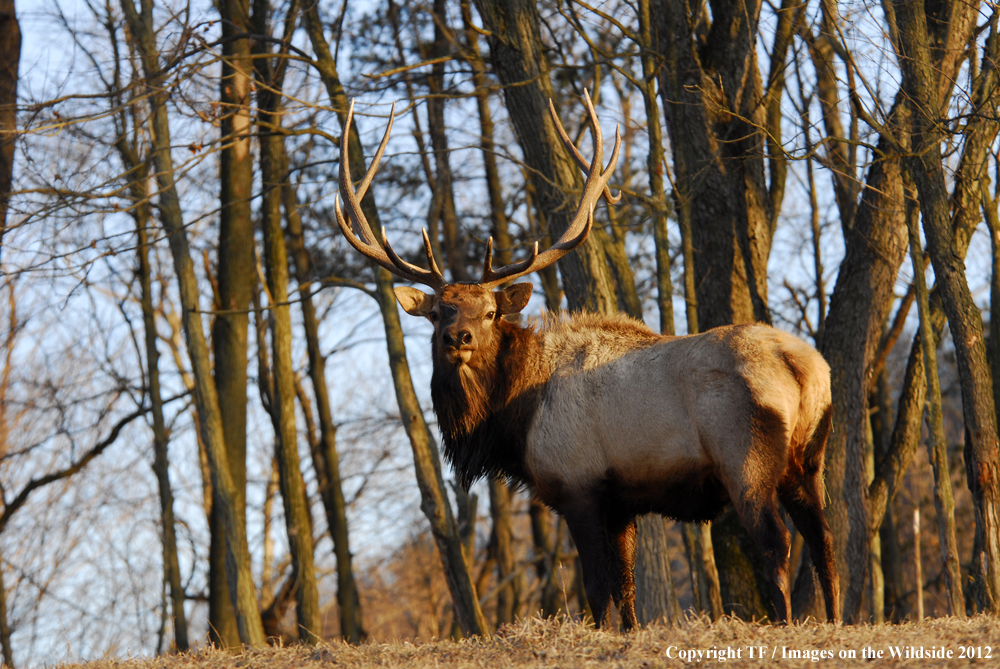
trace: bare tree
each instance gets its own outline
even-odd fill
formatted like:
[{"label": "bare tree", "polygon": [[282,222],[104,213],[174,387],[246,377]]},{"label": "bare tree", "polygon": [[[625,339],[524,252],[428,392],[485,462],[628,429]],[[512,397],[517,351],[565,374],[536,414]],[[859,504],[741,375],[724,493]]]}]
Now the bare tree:
[{"label": "bare tree", "polygon": [[[214,379],[218,391],[223,430],[230,469],[238,497],[238,510],[245,524],[248,316],[246,312],[255,278],[253,263],[254,232],[251,205],[253,174],[253,155],[250,149],[250,117],[252,65],[248,35],[250,31],[249,0],[224,0],[217,5],[221,19],[221,75],[219,81],[220,109],[220,185],[219,234],[217,262],[218,307],[212,332]],[[213,643],[225,647],[239,647],[240,641],[226,578],[224,532],[218,504],[214,504],[210,523],[212,540],[210,561],[209,628]]]},{"label": "bare tree", "polygon": [[[922,7],[899,1],[895,5],[904,89],[914,107],[912,134],[913,155],[907,159],[919,193],[923,225],[956,352],[962,388],[963,409],[966,431],[966,462],[970,487],[976,501],[978,549],[973,559],[980,585],[980,605],[985,611],[1000,612],[1000,504],[999,462],[1000,444],[997,434],[997,416],[993,402],[992,380],[987,360],[981,315],[972,298],[964,268],[957,252],[940,149],[943,134],[935,119],[952,85],[944,83],[931,54],[928,20]],[[957,43],[965,45],[969,40],[961,34]]]},{"label": "bare tree", "polygon": [[151,0],[142,0],[141,13],[137,12],[132,0],[122,0],[122,8],[146,78],[153,139],[153,160],[160,189],[159,202],[161,221],[168,234],[180,291],[182,319],[187,347],[191,358],[195,383],[195,397],[211,471],[213,488],[217,494],[213,504],[222,514],[226,540],[226,569],[240,640],[248,646],[263,646],[264,638],[250,566],[245,527],[240,510],[240,496],[231,474],[226,450],[218,399],[200,316],[198,293],[183,216],[175,186],[166,98],[161,85],[165,76],[160,64],[155,38]]},{"label": "bare tree", "polygon": [[[282,221],[282,187],[288,171],[283,159],[280,112],[282,91],[287,53],[281,51],[276,62],[272,62],[272,52],[263,39],[257,39],[254,50],[254,63],[258,109],[257,127],[260,140],[262,199],[261,211],[272,353],[273,392],[270,410],[276,430],[276,456],[292,565],[290,577],[295,589],[298,640],[311,645],[318,641],[322,632],[319,601],[314,564],[312,527],[300,465],[295,412],[295,384],[292,360],[292,330],[288,288],[288,260]],[[270,6],[267,1],[254,0],[252,23],[256,36],[269,37]],[[294,2],[285,18],[287,38],[298,20],[298,7]]]}]

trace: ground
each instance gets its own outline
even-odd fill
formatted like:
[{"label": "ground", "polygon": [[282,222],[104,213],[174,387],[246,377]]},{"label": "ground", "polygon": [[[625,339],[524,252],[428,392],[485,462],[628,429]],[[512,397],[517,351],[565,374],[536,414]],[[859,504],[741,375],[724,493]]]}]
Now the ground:
[{"label": "ground", "polygon": [[806,622],[785,627],[754,624],[731,618],[712,623],[705,618],[690,618],[677,626],[655,624],[629,635],[598,631],[575,621],[528,619],[506,627],[492,637],[414,644],[407,642],[369,643],[356,647],[333,642],[312,648],[299,646],[230,653],[208,649],[189,654],[146,659],[109,659],[78,665],[61,665],[63,669],[74,667],[93,669],[276,669],[344,666],[358,669],[400,667],[419,669],[442,667],[494,669],[524,667],[546,668],[708,666],[730,661],[738,666],[811,667],[826,669],[875,666],[954,667],[970,665],[997,666],[1000,661],[1000,617],[979,616],[966,621],[947,618],[895,625],[839,626]]}]

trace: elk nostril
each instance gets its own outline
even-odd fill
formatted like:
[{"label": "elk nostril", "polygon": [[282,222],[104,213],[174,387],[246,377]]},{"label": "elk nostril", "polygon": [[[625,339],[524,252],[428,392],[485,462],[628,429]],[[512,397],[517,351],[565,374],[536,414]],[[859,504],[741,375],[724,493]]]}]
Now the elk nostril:
[{"label": "elk nostril", "polygon": [[442,338],[444,342],[447,346],[454,346],[454,339],[450,333],[446,332],[442,334]]},{"label": "elk nostril", "polygon": [[460,345],[467,345],[471,344],[472,340],[472,334],[468,331],[464,331],[459,333],[459,337]]}]

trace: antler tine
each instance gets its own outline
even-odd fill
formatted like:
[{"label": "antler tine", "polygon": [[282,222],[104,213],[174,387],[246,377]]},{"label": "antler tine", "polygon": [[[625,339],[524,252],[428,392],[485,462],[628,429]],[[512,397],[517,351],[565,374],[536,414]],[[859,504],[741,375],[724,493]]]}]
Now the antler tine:
[{"label": "antler tine", "polygon": [[425,229],[422,230],[430,266],[430,270],[426,270],[410,263],[399,257],[389,243],[387,239],[385,226],[381,230],[381,238],[385,251],[395,268],[391,270],[411,280],[428,285],[436,289],[445,284],[443,275],[438,268],[430,248],[430,241]]},{"label": "antler tine", "polygon": [[[359,196],[352,183],[349,150],[349,139],[354,110],[355,99],[351,98],[346,121],[342,132],[341,145],[339,184],[340,194],[344,199],[348,207],[348,212],[351,220],[358,229],[366,247],[374,248],[378,246],[366,217],[362,211],[360,203],[364,193]],[[367,186],[374,174],[374,168],[378,166],[378,161],[374,161],[361,182],[367,191]],[[370,255],[356,246],[360,252]],[[388,138],[384,137],[383,142]]]},{"label": "antler tine", "polygon": [[[362,181],[359,185],[357,189],[359,199],[363,199],[378,167],[387,145],[394,122],[394,115],[395,103],[393,102],[391,106],[389,120],[378,149]],[[352,99],[349,112],[349,120],[353,113],[354,99]]]},{"label": "antler tine", "polygon": [[444,284],[444,277],[442,271],[440,270],[435,258],[431,242],[426,228],[422,228],[422,235],[429,268],[434,275],[439,278],[442,285]]},{"label": "antler tine", "polygon": [[[600,129],[600,125],[588,91],[584,89],[585,102],[592,128],[595,134],[595,152],[594,159],[588,163],[565,130],[555,110],[553,102],[549,99],[549,109],[559,135],[564,144],[576,161],[579,167],[589,176],[595,166],[601,170],[603,158],[603,135]],[[621,200],[622,194],[620,190],[617,196],[612,195],[609,187],[605,186],[603,190],[604,197],[611,204],[616,204]],[[617,156],[621,140],[619,127],[616,123],[616,138],[613,156]],[[613,160],[612,165],[617,161]]]},{"label": "antler tine", "polygon": [[616,129],[615,146],[607,167],[602,170],[603,154],[603,141],[598,120],[589,96],[584,95],[594,132],[595,154],[592,162],[588,165],[567,135],[550,100],[550,110],[560,136],[587,175],[579,205],[573,220],[558,241],[543,253],[538,254],[537,241],[529,259],[494,272],[491,267],[492,255],[492,243],[488,244],[487,255],[481,285],[490,289],[501,283],[541,269],[553,263],[571,250],[583,243],[593,226],[594,208],[602,196],[606,196],[612,202],[616,202],[622,196],[612,197],[607,185],[616,165],[620,153],[621,139],[620,132]]},{"label": "antler tine", "polygon": [[491,235],[488,241],[486,256],[484,262],[481,284],[490,287],[506,280],[510,277],[520,276],[531,271],[530,267],[536,260],[539,254],[537,241],[534,243],[531,255],[523,261],[502,267],[497,271],[493,271],[492,266],[492,255],[493,239]]},{"label": "antler tine", "polygon": [[[361,201],[371,183],[388,142],[393,122],[394,104],[390,116],[390,120],[379,147],[358,189],[354,189],[350,175],[349,138],[353,116],[354,102],[353,98],[350,103],[341,142],[341,160],[339,180],[340,192],[335,199],[335,212],[339,228],[350,244],[359,252],[391,272],[407,280],[424,284],[436,289],[445,284],[444,278],[434,259],[429,239],[425,230],[423,234],[430,270],[425,270],[402,260],[389,245],[384,226],[381,230],[382,246],[375,238],[361,207]],[[347,205],[347,217],[343,212],[340,201],[341,195]],[[363,239],[359,239],[352,228],[358,228]]]}]

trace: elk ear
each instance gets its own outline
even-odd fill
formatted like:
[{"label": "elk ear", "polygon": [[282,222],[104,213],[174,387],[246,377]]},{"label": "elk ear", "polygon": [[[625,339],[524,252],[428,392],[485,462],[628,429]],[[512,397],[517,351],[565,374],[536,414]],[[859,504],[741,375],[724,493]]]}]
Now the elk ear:
[{"label": "elk ear", "polygon": [[429,317],[434,301],[434,296],[425,293],[417,289],[405,286],[399,286],[394,289],[395,296],[400,305],[406,313],[415,316]]},{"label": "elk ear", "polygon": [[499,291],[494,291],[494,296],[496,300],[498,312],[502,315],[515,314],[520,312],[527,304],[531,296],[533,288],[532,284],[527,282],[510,285]]}]

